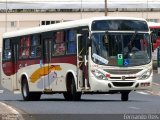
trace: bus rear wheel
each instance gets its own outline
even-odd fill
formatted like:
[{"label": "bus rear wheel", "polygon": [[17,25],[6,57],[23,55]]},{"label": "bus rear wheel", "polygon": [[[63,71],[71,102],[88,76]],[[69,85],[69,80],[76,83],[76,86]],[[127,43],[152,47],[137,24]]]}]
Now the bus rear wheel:
[{"label": "bus rear wheel", "polygon": [[26,78],[25,77],[22,81],[22,85],[21,88],[23,99],[26,101],[31,101],[34,100],[32,101],[40,100],[41,94],[40,92],[30,92],[29,89],[28,83]]},{"label": "bus rear wheel", "polygon": [[79,101],[81,99],[81,95],[82,93],[81,92],[77,92],[76,87],[75,81],[73,76],[71,77],[69,77],[71,78],[67,80],[67,92],[64,92],[63,94],[65,99],[71,101]]},{"label": "bus rear wheel", "polygon": [[129,97],[129,92],[127,91],[123,92],[121,92],[121,101],[128,101]]}]

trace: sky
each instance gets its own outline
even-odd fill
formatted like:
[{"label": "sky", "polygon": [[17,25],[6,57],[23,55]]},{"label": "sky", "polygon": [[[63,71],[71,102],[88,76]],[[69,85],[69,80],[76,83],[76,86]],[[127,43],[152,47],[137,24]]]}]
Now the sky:
[{"label": "sky", "polygon": [[[7,8],[10,9],[78,9],[82,7],[85,8],[94,8],[98,9],[100,8],[104,8],[104,2],[106,0],[0,0],[0,9],[5,9],[6,7],[6,2],[7,4]],[[107,7],[110,8],[160,8],[160,0],[107,0]]]}]

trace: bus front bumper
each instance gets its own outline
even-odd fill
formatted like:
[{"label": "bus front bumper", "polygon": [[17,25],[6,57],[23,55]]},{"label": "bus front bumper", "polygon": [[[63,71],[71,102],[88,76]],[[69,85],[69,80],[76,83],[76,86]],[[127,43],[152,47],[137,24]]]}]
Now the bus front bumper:
[{"label": "bus front bumper", "polygon": [[94,78],[92,78],[91,87],[92,85],[91,90],[91,91],[100,92],[106,92],[114,90],[118,91],[127,90],[131,91],[134,90],[147,90],[152,88],[152,77],[147,78],[149,79],[143,80],[98,80]]}]

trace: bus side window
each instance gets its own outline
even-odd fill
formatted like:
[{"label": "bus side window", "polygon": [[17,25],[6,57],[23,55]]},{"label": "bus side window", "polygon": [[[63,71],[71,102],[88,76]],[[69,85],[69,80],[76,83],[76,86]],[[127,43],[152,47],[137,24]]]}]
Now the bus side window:
[{"label": "bus side window", "polygon": [[67,33],[67,54],[75,54],[76,52],[76,30],[68,30]]},{"label": "bus side window", "polygon": [[20,44],[19,42],[20,46],[20,52],[19,50],[20,54],[19,52],[19,58],[22,58],[23,54],[23,48],[22,48],[24,43],[24,39],[26,38],[22,37],[20,40]]},{"label": "bus side window", "polygon": [[30,36],[29,35],[25,37],[24,35],[20,40],[20,56],[19,57],[23,59],[26,58],[28,58],[30,54]]},{"label": "bus side window", "polygon": [[3,59],[6,60],[10,60],[11,58],[11,40],[10,39],[6,39],[5,41],[4,39],[4,46],[3,50],[4,48],[3,53]]},{"label": "bus side window", "polygon": [[54,49],[53,55],[55,56],[58,55],[64,55],[66,50],[66,49],[65,45],[66,47],[65,42],[65,36],[64,31],[59,31],[57,32],[56,32],[55,36]]},{"label": "bus side window", "polygon": [[30,35],[26,36],[26,57],[28,58],[30,54],[30,36],[28,36]]},{"label": "bus side window", "polygon": [[32,58],[39,57],[41,56],[41,48],[40,35],[34,35],[32,36],[31,37],[31,52],[30,55],[31,53],[30,57]]},{"label": "bus side window", "polygon": [[157,37],[160,38],[160,29],[158,29]]}]

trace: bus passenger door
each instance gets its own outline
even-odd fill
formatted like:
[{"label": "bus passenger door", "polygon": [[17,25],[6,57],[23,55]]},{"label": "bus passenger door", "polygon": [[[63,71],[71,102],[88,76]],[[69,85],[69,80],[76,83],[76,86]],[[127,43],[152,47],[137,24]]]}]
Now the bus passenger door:
[{"label": "bus passenger door", "polygon": [[87,42],[87,35],[85,34],[77,34],[77,85],[82,89],[89,89],[88,74],[88,69],[87,71],[88,67],[88,63],[87,58],[88,58],[87,47],[86,40]]},{"label": "bus passenger door", "polygon": [[12,86],[13,86],[13,90],[14,92],[19,91],[20,87],[19,85],[18,87],[18,76],[17,78],[19,66],[18,65],[18,42],[15,40],[13,40],[12,46],[13,44],[12,51],[13,57],[12,55],[13,59],[12,57],[13,71],[13,73],[15,73],[13,77]]},{"label": "bus passenger door", "polygon": [[43,68],[43,72],[41,76],[44,76],[42,77],[43,81],[43,86],[44,90],[49,91],[53,90],[51,88],[50,74],[51,70],[50,71],[51,67],[51,63],[50,65],[52,53],[52,47],[51,49],[52,45],[51,43],[52,39],[50,38],[44,38],[43,41],[43,66],[42,64]]}]

